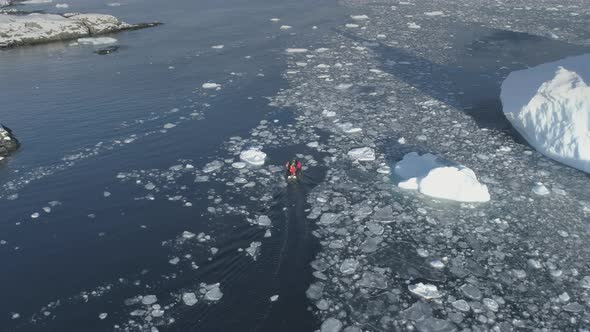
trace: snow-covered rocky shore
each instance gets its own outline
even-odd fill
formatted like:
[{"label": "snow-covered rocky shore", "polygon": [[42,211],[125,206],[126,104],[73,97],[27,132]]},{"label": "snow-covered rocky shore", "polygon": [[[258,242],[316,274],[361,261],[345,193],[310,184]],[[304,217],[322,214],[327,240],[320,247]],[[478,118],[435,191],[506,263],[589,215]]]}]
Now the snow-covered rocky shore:
[{"label": "snow-covered rocky shore", "polygon": [[112,15],[100,14],[85,14],[73,13],[61,15],[55,14],[32,13],[25,15],[20,15],[0,14],[0,48],[4,48],[52,42],[106,34],[127,30],[131,30],[157,26],[160,23],[149,23],[131,24],[121,21]]},{"label": "snow-covered rocky shore", "polygon": [[20,143],[14,136],[9,128],[2,126],[0,129],[0,162],[7,156],[15,151],[20,147]]}]

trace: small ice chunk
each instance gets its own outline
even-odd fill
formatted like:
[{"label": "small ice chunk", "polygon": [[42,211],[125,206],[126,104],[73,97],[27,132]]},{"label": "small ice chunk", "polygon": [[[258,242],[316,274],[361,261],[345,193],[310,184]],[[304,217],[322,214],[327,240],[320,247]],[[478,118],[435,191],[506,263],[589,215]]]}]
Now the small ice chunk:
[{"label": "small ice chunk", "polygon": [[142,304],[147,305],[151,305],[157,302],[157,298],[156,295],[145,295],[147,296],[143,296],[141,300]]},{"label": "small ice chunk", "polygon": [[224,45],[214,45],[210,47],[213,49],[223,49],[224,47]]},{"label": "small ice chunk", "polygon": [[359,161],[374,161],[376,157],[375,152],[372,148],[368,147],[364,147],[360,148],[357,148],[353,149],[348,152],[348,156],[352,159]]},{"label": "small ice chunk", "polygon": [[497,312],[499,308],[499,304],[494,300],[490,298],[483,298],[482,302],[488,309],[494,312]]},{"label": "small ice chunk", "polygon": [[288,53],[304,53],[308,52],[308,49],[304,48],[287,48],[286,51]]},{"label": "small ice chunk", "polygon": [[261,215],[257,217],[256,222],[259,226],[262,226],[266,227],[271,226],[271,220],[268,216],[264,215]]},{"label": "small ice chunk", "polygon": [[182,295],[182,299],[185,305],[190,306],[191,306],[195,305],[198,301],[196,296],[195,293],[191,292],[187,292]]},{"label": "small ice chunk", "polygon": [[165,129],[170,129],[176,127],[176,125],[171,123],[167,123],[162,127]]},{"label": "small ice chunk", "polygon": [[278,22],[281,20],[278,18],[271,18],[270,21],[273,22]]},{"label": "small ice chunk", "polygon": [[467,301],[463,300],[458,300],[451,303],[454,308],[460,311],[464,312],[468,312],[470,311],[470,307]]},{"label": "small ice chunk", "polygon": [[532,188],[533,193],[537,194],[535,195],[543,196],[548,195],[550,192],[546,186],[539,182]]},{"label": "small ice chunk", "polygon": [[348,258],[343,261],[339,268],[341,273],[346,274],[352,274],[355,272],[359,265],[359,263],[356,259]]},{"label": "small ice chunk", "polygon": [[156,186],[151,182],[149,182],[143,187],[148,190],[152,190],[156,188]]},{"label": "small ice chunk", "polygon": [[408,24],[408,28],[413,29],[419,29],[422,27],[414,22],[409,22]]},{"label": "small ice chunk", "polygon": [[193,233],[188,231],[184,231],[182,234],[182,236],[183,238],[189,240],[187,239],[191,239],[195,237],[196,235]]},{"label": "small ice chunk", "polygon": [[39,217],[40,214],[36,212],[31,214],[31,218],[35,219]]},{"label": "small ice chunk", "polygon": [[55,7],[58,8],[69,8],[69,5],[64,3],[58,3],[60,4],[56,4]]},{"label": "small ice chunk", "polygon": [[272,302],[276,302],[279,298],[279,295],[274,295],[270,297],[270,301]]},{"label": "small ice chunk", "polygon": [[210,173],[218,170],[223,167],[224,163],[222,161],[216,160],[206,164],[203,168],[203,172],[206,173]]},{"label": "small ice chunk", "polygon": [[100,313],[98,317],[99,317],[99,319],[103,320],[107,318],[108,314],[109,313]]},{"label": "small ice chunk", "polygon": [[219,287],[219,285],[217,284],[211,289],[207,291],[205,295],[205,299],[209,301],[216,301],[220,300],[223,296],[223,294]]},{"label": "small ice chunk", "polygon": [[366,15],[350,15],[351,19],[359,21],[363,20],[367,20],[370,18]]},{"label": "small ice chunk", "polygon": [[170,264],[175,265],[179,263],[180,259],[177,257],[175,257],[169,260],[169,262]]},{"label": "small ice chunk", "polygon": [[216,89],[221,87],[221,85],[216,83],[211,82],[207,82],[207,83],[202,84],[202,88],[205,89]]},{"label": "small ice chunk", "polygon": [[244,250],[248,253],[246,254],[250,255],[254,260],[256,260],[262,244],[261,242],[255,241],[256,242],[252,242],[249,247]]},{"label": "small ice chunk", "polygon": [[284,25],[280,26],[280,29],[283,30],[287,30],[292,28],[292,26],[287,25]]},{"label": "small ice chunk", "polygon": [[76,41],[80,44],[100,45],[107,44],[116,43],[117,39],[110,37],[90,37],[86,38],[80,38]]},{"label": "small ice chunk", "polygon": [[107,191],[105,191],[104,190],[103,195],[105,198],[111,196],[111,193]]},{"label": "small ice chunk", "polygon": [[20,318],[20,314],[18,313],[12,313],[11,318],[11,319],[16,320],[14,319],[18,319]]},{"label": "small ice chunk", "polygon": [[245,168],[247,164],[244,162],[235,162],[230,165],[234,168],[239,169]]},{"label": "small ice chunk", "polygon": [[338,332],[342,331],[343,323],[339,320],[335,318],[331,317],[324,320],[324,321],[321,326],[320,331],[321,332]]},{"label": "small ice chunk", "polygon": [[242,151],[240,154],[240,160],[241,160],[249,164],[256,166],[260,166],[264,165],[266,156],[266,153],[263,152],[257,149],[250,149],[248,150]]},{"label": "small ice chunk", "polygon": [[470,284],[464,284],[464,285],[460,287],[460,289],[464,295],[473,300],[479,300],[482,298],[482,294],[480,290],[476,287]]},{"label": "small ice chunk", "polygon": [[339,215],[334,213],[323,213],[320,218],[319,223],[320,224],[324,225],[328,225],[332,224],[338,220]]},{"label": "small ice chunk", "polygon": [[437,287],[431,284],[427,284],[419,283],[417,284],[408,286],[409,291],[418,296],[425,299],[434,299],[442,297],[442,294],[438,291]]},{"label": "small ice chunk", "polygon": [[444,12],[440,11],[433,11],[431,12],[425,12],[424,15],[432,17],[436,16],[440,16],[444,15]]}]

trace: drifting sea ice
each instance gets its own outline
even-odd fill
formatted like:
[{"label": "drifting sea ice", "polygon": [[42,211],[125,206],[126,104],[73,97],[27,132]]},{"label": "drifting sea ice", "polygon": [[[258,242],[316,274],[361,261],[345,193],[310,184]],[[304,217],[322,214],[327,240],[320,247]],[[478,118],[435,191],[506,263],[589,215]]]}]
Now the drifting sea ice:
[{"label": "drifting sea ice", "polygon": [[221,88],[221,85],[216,83],[211,82],[207,82],[207,83],[202,84],[202,88],[205,89],[217,89]]},{"label": "drifting sea ice", "polygon": [[85,38],[78,38],[77,41],[80,45],[81,44],[100,45],[116,43],[117,39],[110,37],[89,37]]},{"label": "drifting sea ice", "polygon": [[185,293],[182,295],[182,299],[185,305],[190,306],[191,306],[195,305],[198,301],[196,296],[195,293],[191,292],[187,292],[189,293]]},{"label": "drifting sea ice", "polygon": [[438,290],[436,286],[429,284],[418,283],[418,284],[408,286],[409,291],[418,296],[425,299],[434,299],[442,297],[442,295]]},{"label": "drifting sea ice", "polygon": [[467,167],[461,165],[445,166],[445,163],[437,156],[430,154],[419,155],[415,151],[405,155],[402,161],[398,162],[395,167],[395,173],[403,179],[398,185],[401,188],[418,190],[424,194],[432,197],[464,202],[486,202],[490,200],[490,196],[486,185],[480,183],[472,170]]},{"label": "drifting sea ice", "polygon": [[360,148],[357,148],[353,149],[348,152],[348,156],[352,159],[359,161],[374,161],[376,157],[375,152],[372,148],[368,147],[364,147]]},{"label": "drifting sea ice", "polygon": [[240,154],[240,160],[254,166],[260,166],[264,165],[266,156],[266,153],[263,152],[257,149],[250,149],[248,150],[242,151]]},{"label": "drifting sea ice", "polygon": [[501,89],[501,99],[505,116],[525,139],[538,151],[555,160],[583,171],[590,174],[590,118],[587,113],[590,108],[590,86],[585,82],[590,82],[590,53],[557,61],[518,71],[513,72],[503,81]]}]

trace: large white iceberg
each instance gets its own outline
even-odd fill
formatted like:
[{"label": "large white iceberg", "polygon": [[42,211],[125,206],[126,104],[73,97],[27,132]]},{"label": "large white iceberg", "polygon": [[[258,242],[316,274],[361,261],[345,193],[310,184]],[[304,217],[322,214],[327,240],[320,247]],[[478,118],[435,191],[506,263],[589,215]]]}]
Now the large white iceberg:
[{"label": "large white iceberg", "polygon": [[397,185],[402,188],[417,190],[426,195],[433,197],[463,202],[486,202],[490,200],[490,197],[487,186],[479,182],[474,172],[468,167],[461,165],[452,164],[438,156],[428,153],[421,156],[416,152],[412,152],[405,155],[403,159],[395,165],[394,172],[403,180]]},{"label": "large white iceberg", "polygon": [[553,159],[588,173],[590,173],[590,88],[587,84],[590,79],[590,54],[567,58],[523,70],[512,72],[502,84],[500,97],[502,102],[504,114],[514,127],[536,150]]}]

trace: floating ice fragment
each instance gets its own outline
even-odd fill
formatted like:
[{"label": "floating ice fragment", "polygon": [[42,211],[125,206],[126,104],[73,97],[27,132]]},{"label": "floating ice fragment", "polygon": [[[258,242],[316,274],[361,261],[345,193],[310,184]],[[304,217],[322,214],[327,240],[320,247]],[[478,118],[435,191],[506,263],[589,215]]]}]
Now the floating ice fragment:
[{"label": "floating ice fragment", "polygon": [[20,314],[18,313],[12,313],[11,318],[11,319],[16,320],[14,319],[18,319],[20,318]]},{"label": "floating ice fragment", "polygon": [[323,116],[328,117],[332,117],[336,116],[336,112],[333,111],[323,110],[322,113]]},{"label": "floating ice fragment", "polygon": [[332,317],[325,319],[321,326],[320,331],[321,332],[340,332],[343,326],[343,323],[339,320],[335,318]]},{"label": "floating ice fragment", "polygon": [[245,168],[246,167],[246,163],[242,162],[235,162],[230,165],[234,168],[239,169]]},{"label": "floating ice fragment", "polygon": [[408,286],[409,291],[416,295],[425,299],[434,299],[442,297],[442,294],[438,291],[436,286],[429,284],[418,283],[418,284]]},{"label": "floating ice fragment", "polygon": [[278,18],[271,18],[270,21],[274,22],[278,22],[281,20]]},{"label": "floating ice fragment", "polygon": [[81,44],[101,45],[106,44],[116,43],[117,39],[110,37],[91,37],[87,38],[81,38],[77,39],[77,42]]},{"label": "floating ice fragment", "polygon": [[212,288],[207,291],[205,295],[205,299],[209,301],[216,301],[220,300],[223,296],[223,294],[219,287],[219,284],[215,284]]},{"label": "floating ice fragment", "polygon": [[224,164],[222,161],[216,160],[206,164],[203,168],[203,172],[206,173],[210,173],[218,170],[218,169],[222,168]]},{"label": "floating ice fragment", "polygon": [[586,289],[590,289],[590,276],[586,276],[581,280],[580,285],[581,287]]},{"label": "floating ice fragment", "polygon": [[264,215],[259,215],[256,220],[256,224],[260,225],[261,226],[267,227],[271,225],[271,220],[268,216]]},{"label": "floating ice fragment", "polygon": [[356,20],[367,20],[370,18],[366,15],[350,15],[351,19]]},{"label": "floating ice fragment", "polygon": [[416,322],[416,329],[420,332],[452,332],[457,331],[457,327],[450,321],[438,319],[433,317],[429,317],[425,319]]},{"label": "floating ice fragment", "polygon": [[580,304],[577,302],[571,302],[563,307],[563,311],[564,310],[568,312],[577,313],[584,311],[584,307]]},{"label": "floating ice fragment", "polygon": [[180,259],[177,257],[175,257],[169,260],[169,262],[170,264],[175,265],[179,263]]},{"label": "floating ice fragment", "polygon": [[291,26],[287,25],[284,25],[280,26],[280,29],[283,30],[287,30],[292,28]]},{"label": "floating ice fragment", "polygon": [[62,4],[56,4],[56,6],[54,7],[59,8],[69,8],[69,5],[64,3],[60,3]]},{"label": "floating ice fragment", "polygon": [[325,225],[329,225],[337,221],[339,216],[337,215],[339,214],[329,213],[325,213],[321,215],[320,219],[319,224]]},{"label": "floating ice fragment", "polygon": [[288,53],[304,53],[308,52],[308,49],[304,48],[287,48],[286,51]]},{"label": "floating ice fragment", "polygon": [[464,285],[460,287],[460,289],[464,295],[473,300],[479,300],[482,298],[482,294],[480,290],[476,287],[470,284],[464,284]]},{"label": "floating ice fragment", "polygon": [[224,47],[224,45],[214,45],[210,47],[213,49],[223,49]]},{"label": "floating ice fragment", "polygon": [[468,303],[464,300],[458,300],[451,303],[454,308],[460,311],[467,312],[469,312],[470,311],[470,307]]},{"label": "floating ice fragment", "polygon": [[221,87],[221,85],[216,83],[209,82],[207,83],[202,84],[202,88],[205,89],[217,89]]},{"label": "floating ice fragment", "polygon": [[408,24],[408,28],[413,29],[420,29],[421,27],[421,26],[413,22],[409,22]]},{"label": "floating ice fragment", "polygon": [[488,309],[494,312],[497,312],[499,308],[499,304],[494,300],[490,298],[483,298],[482,302]]},{"label": "floating ice fragment", "polygon": [[156,187],[152,182],[148,182],[144,187],[146,188],[144,189],[151,190],[152,190],[156,188]]},{"label": "floating ice fragment", "polygon": [[147,296],[143,296],[141,300],[142,304],[147,305],[151,305],[157,302],[157,298],[156,295],[145,295]]},{"label": "floating ice fragment", "polygon": [[39,217],[40,214],[36,212],[31,214],[31,218],[35,219]]},{"label": "floating ice fragment", "polygon": [[191,306],[195,305],[198,301],[196,296],[195,293],[191,292],[187,292],[182,295],[182,299],[185,305],[190,306]]},{"label": "floating ice fragment", "polygon": [[241,160],[249,164],[256,166],[260,166],[264,165],[266,156],[266,153],[256,149],[251,149],[243,151],[240,154],[240,160]]},{"label": "floating ice fragment", "polygon": [[344,25],[346,26],[344,27],[349,28],[358,28],[359,26],[358,24],[348,23]]},{"label": "floating ice fragment", "polygon": [[182,234],[182,236],[183,238],[189,240],[187,239],[191,239],[195,237],[196,235],[193,233],[188,231],[184,231]]},{"label": "floating ice fragment", "polygon": [[532,189],[533,193],[534,193],[540,196],[544,196],[549,194],[551,192],[547,189],[546,185],[545,187],[542,183],[537,183]]},{"label": "floating ice fragment", "polygon": [[176,125],[171,123],[167,123],[162,127],[165,129],[170,129],[176,127]]},{"label": "floating ice fragment", "polygon": [[104,191],[103,194],[104,197],[106,198],[112,195],[111,194],[111,193],[107,191]]},{"label": "floating ice fragment", "polygon": [[270,297],[270,301],[272,302],[276,302],[279,298],[279,295],[274,295]]},{"label": "floating ice fragment", "polygon": [[108,313],[100,313],[98,317],[100,318],[98,319],[104,320],[106,317],[107,319]]},{"label": "floating ice fragment", "polygon": [[435,16],[440,16],[444,15],[444,12],[440,11],[433,11],[431,12],[425,12],[424,15],[432,17]]},{"label": "floating ice fragment", "polygon": [[341,273],[346,274],[353,274],[356,270],[359,264],[360,263],[356,260],[351,258],[348,258],[343,261],[339,269]]},{"label": "floating ice fragment", "polygon": [[337,90],[346,90],[352,87],[353,85],[354,84],[346,83],[340,83],[342,84],[338,84],[335,88]]},{"label": "floating ice fragment", "polygon": [[444,166],[443,162],[438,156],[428,153],[421,156],[417,152],[412,152],[405,155],[402,161],[398,162],[395,167],[395,173],[403,179],[397,186],[407,189],[417,189],[422,193],[429,196],[446,199],[465,202],[485,202],[490,200],[490,196],[486,185],[480,183],[475,174],[470,168],[461,165],[449,166]]},{"label": "floating ice fragment", "polygon": [[256,260],[262,244],[261,242],[254,241],[256,242],[252,242],[249,247],[244,250],[248,253],[246,254],[250,255],[254,260]]},{"label": "floating ice fragment", "polygon": [[372,148],[368,147],[364,147],[360,148],[357,148],[353,149],[348,152],[348,156],[352,159],[359,161],[371,161],[375,160],[376,156],[375,157],[375,152]]},{"label": "floating ice fragment", "polygon": [[436,269],[441,269],[445,267],[445,265],[440,259],[436,259],[430,262],[430,266]]}]

